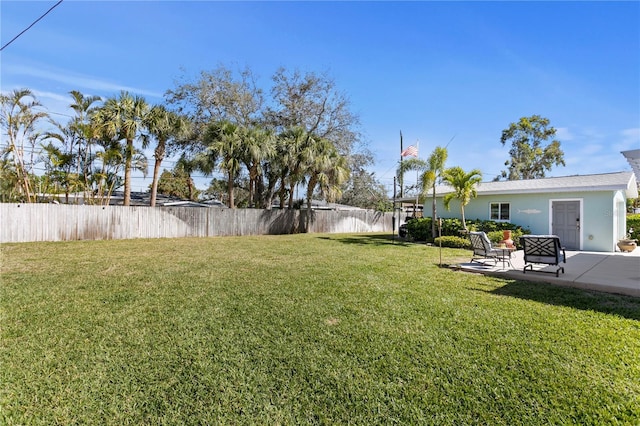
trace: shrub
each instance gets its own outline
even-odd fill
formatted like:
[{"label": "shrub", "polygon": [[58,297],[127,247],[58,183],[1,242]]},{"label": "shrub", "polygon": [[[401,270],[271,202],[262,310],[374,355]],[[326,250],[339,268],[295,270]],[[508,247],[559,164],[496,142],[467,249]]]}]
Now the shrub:
[{"label": "shrub", "polygon": [[434,243],[437,246],[452,248],[458,248],[471,249],[471,244],[469,239],[461,237],[455,236],[444,236],[435,238]]},{"label": "shrub", "polygon": [[627,216],[626,220],[627,222],[627,233],[631,229],[633,229],[633,232],[630,232],[630,239],[640,239],[640,214],[632,214]]},{"label": "shrub", "polygon": [[409,235],[413,240],[418,241],[426,241],[432,239],[431,234],[431,218],[415,218],[407,221],[406,226],[407,231]]},{"label": "shrub", "polygon": [[[506,222],[485,221],[476,219],[466,221],[468,231],[482,231],[486,232],[492,242],[496,244],[503,240],[503,230],[512,230],[512,239],[518,247],[520,236],[530,233],[530,230],[514,224]],[[418,218],[407,221],[406,228],[409,235],[414,241],[418,241],[435,242],[431,232],[431,218]],[[468,239],[461,235],[462,223],[460,219],[450,218],[442,219],[442,224],[441,235]]]}]

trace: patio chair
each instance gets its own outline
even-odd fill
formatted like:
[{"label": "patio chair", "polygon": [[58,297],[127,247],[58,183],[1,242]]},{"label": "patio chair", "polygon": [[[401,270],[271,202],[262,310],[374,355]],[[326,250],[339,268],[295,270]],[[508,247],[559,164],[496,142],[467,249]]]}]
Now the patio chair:
[{"label": "patio chair", "polygon": [[485,232],[478,232],[470,231],[469,235],[473,251],[471,262],[486,264],[480,260],[493,260],[495,266],[499,260],[502,260],[504,255],[503,251],[493,248],[491,242]]},{"label": "patio chair", "polygon": [[[560,272],[564,273],[564,267],[560,266],[560,262],[566,263],[566,255],[565,250],[561,245],[559,237],[554,235],[526,235],[519,238],[523,248],[525,265],[523,269],[523,274],[529,269],[533,272],[555,273],[557,278]],[[554,271],[538,270],[534,271],[533,264],[539,264],[554,265],[559,267]]]}]

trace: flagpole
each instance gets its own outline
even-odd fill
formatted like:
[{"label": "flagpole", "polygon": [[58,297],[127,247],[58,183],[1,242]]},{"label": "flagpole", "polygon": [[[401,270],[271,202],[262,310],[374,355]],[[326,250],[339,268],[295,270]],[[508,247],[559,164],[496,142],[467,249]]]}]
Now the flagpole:
[{"label": "flagpole", "polygon": [[401,173],[399,175],[400,193],[400,198],[404,197],[403,196],[403,174],[402,170],[403,154],[402,156],[403,148],[403,140],[402,133],[400,130],[400,169]]},{"label": "flagpole", "polygon": [[[417,209],[419,198],[420,191],[418,190],[419,184],[419,170],[416,169],[416,190],[417,188],[416,195],[416,205],[415,203],[416,209]],[[416,144],[417,155],[416,158],[419,158],[419,151],[420,153],[419,146],[419,139],[417,139]],[[414,218],[416,215],[414,210],[414,212]]]}]

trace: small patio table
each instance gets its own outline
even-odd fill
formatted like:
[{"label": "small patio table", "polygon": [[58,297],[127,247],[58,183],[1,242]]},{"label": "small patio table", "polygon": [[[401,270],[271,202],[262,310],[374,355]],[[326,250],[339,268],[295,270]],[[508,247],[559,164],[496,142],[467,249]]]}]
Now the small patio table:
[{"label": "small patio table", "polygon": [[511,262],[511,253],[517,250],[516,249],[515,247],[501,247],[499,246],[494,248],[495,250],[500,252],[500,254],[499,258],[502,262],[503,269],[507,269],[506,268],[507,263],[511,268],[513,268],[513,264]]}]

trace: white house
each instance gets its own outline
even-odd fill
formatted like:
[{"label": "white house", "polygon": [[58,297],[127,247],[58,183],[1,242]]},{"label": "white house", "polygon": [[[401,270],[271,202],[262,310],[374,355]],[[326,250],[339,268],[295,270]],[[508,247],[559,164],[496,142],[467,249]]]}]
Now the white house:
[{"label": "white house", "polygon": [[[638,197],[638,188],[636,178],[633,172],[618,172],[604,174],[582,175],[524,180],[489,182],[483,182],[477,185],[477,197],[465,206],[465,219],[507,221],[530,229],[533,234],[551,234],[559,236],[562,244],[569,250],[577,250],[607,252],[616,251],[616,242],[626,234],[626,199]],[[460,204],[455,198],[450,204],[450,211],[444,208],[442,199],[445,194],[452,192],[452,187],[444,185],[436,188],[436,196],[438,216],[444,218],[461,218]],[[431,196],[425,201],[425,205],[431,205]]]}]

